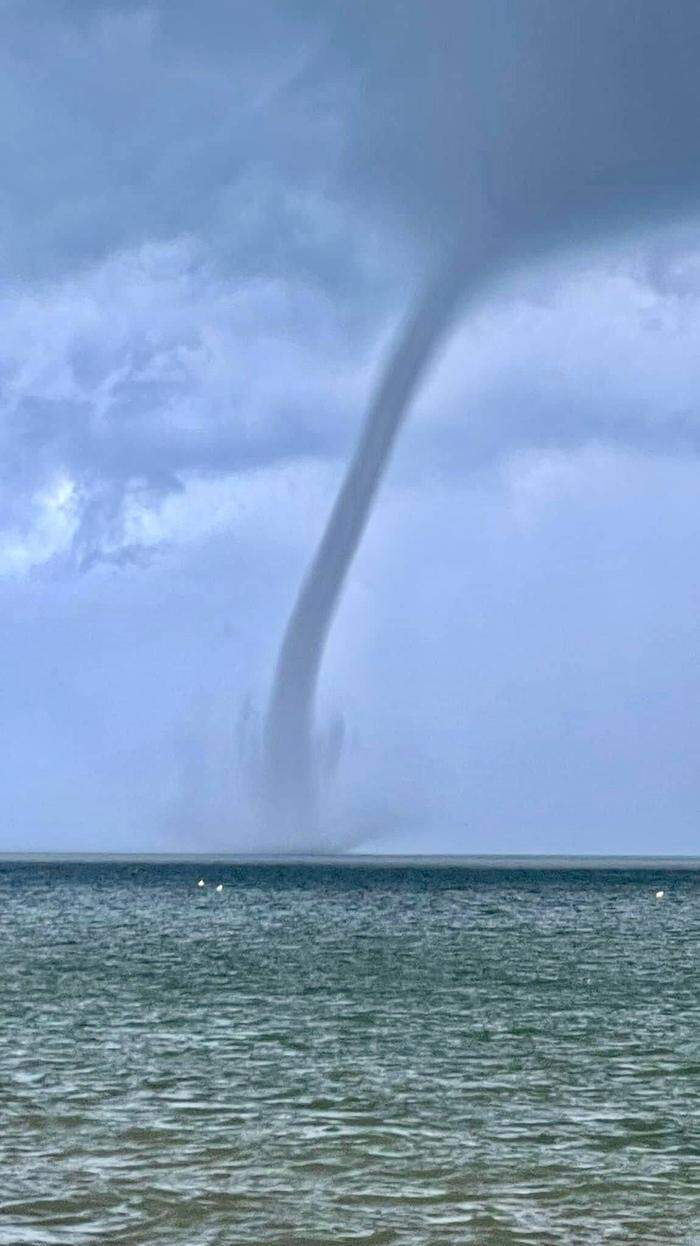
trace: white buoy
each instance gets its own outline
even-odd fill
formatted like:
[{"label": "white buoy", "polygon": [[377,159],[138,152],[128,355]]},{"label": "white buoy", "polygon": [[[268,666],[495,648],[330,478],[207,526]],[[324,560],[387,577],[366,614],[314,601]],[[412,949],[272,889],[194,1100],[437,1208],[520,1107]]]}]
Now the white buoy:
[{"label": "white buoy", "polygon": [[664,898],[665,894],[664,890],[659,890],[655,893],[655,897],[658,901],[659,900]]},{"label": "white buoy", "polygon": [[203,879],[200,879],[197,884],[198,888],[202,888],[206,885]]},{"label": "white buoy", "polygon": [[221,883],[217,885],[215,889],[217,893],[221,893],[223,890],[223,883],[222,885]]}]

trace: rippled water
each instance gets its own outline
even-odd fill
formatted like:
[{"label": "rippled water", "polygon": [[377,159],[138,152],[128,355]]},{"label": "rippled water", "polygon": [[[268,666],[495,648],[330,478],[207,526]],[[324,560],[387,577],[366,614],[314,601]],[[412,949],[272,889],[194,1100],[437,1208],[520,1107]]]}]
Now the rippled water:
[{"label": "rippled water", "polygon": [[700,1243],[700,871],[594,870],[292,865],[26,861],[0,864],[1,1001],[0,1244],[203,1246],[375,1243],[592,1243]]}]

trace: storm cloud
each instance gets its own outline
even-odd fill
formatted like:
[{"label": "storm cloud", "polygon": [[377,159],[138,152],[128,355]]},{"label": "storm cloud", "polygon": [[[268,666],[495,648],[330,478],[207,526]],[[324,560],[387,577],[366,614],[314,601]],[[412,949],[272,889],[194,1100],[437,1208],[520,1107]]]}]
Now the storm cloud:
[{"label": "storm cloud", "polygon": [[[455,239],[488,225],[494,277],[443,340],[359,555],[331,640],[321,687],[321,723],[347,723],[330,831],[336,842],[427,843],[461,848],[611,846],[653,843],[655,818],[632,800],[644,769],[649,811],[671,802],[680,850],[687,845],[698,795],[686,752],[699,718],[688,672],[693,650],[697,355],[700,261],[696,225],[699,12],[693,3],[551,3],[217,4],[162,3],[5,4],[2,8],[4,182],[2,272],[0,565],[4,606],[6,845],[251,846],[234,759],[241,705],[264,701],[280,636],[388,354],[410,306]],[[633,715],[625,633],[636,636]],[[503,612],[522,614],[521,636],[504,631]],[[566,575],[563,531],[576,569],[576,590]],[[553,656],[547,668],[535,659],[544,636]],[[605,579],[612,541],[617,578]]]}]

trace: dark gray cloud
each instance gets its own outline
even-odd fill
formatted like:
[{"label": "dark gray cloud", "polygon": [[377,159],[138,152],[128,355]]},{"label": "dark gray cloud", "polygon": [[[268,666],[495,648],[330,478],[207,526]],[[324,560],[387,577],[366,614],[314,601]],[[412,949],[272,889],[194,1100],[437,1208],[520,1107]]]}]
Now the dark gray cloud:
[{"label": "dark gray cloud", "polygon": [[277,4],[207,3],[196,12],[178,0],[173,3],[11,4],[3,10],[1,130],[6,170],[2,265],[6,277],[57,273],[80,263],[100,260],[112,250],[194,232],[212,241],[221,257],[239,270],[280,271],[314,256],[313,267],[322,269],[323,237],[307,204],[312,191],[321,192],[334,165],[335,118],[311,90],[301,95],[292,86],[316,52],[323,30],[299,8]]},{"label": "dark gray cloud", "polygon": [[360,3],[344,9],[337,45],[339,60],[349,44],[362,81],[349,150],[349,170],[376,201],[392,202],[395,212],[422,222],[424,235],[441,222],[447,231],[470,215],[473,198],[482,198],[507,234],[577,229],[580,237],[658,207],[692,205],[697,189],[699,144],[696,121],[700,93],[694,59],[700,39],[700,13],[690,0],[662,7],[653,0],[601,0],[597,3],[502,0],[465,4],[452,0],[433,5],[392,0],[383,6]]},{"label": "dark gray cloud", "polygon": [[595,4],[514,0],[411,2],[264,0],[252,7],[237,0],[209,0],[195,9],[183,2],[10,3],[3,8],[3,147],[6,154],[5,272],[27,274],[101,258],[110,250],[194,231],[213,242],[222,261],[269,272],[303,268],[343,284],[355,270],[357,239],[349,245],[346,214],[364,211],[366,231],[401,230],[425,246],[465,223],[481,199],[505,231],[568,229],[591,232],[657,204],[678,207],[692,202],[697,187],[699,142],[695,120],[700,99],[695,63],[700,17],[692,0],[661,6],[654,0],[600,0]]}]

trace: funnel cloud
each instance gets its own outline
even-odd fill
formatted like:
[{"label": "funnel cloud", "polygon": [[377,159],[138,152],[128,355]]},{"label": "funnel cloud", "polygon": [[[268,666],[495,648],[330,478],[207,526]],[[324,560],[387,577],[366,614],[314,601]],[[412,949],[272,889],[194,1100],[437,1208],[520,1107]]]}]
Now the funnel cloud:
[{"label": "funnel cloud", "polygon": [[[429,200],[432,174],[440,165],[444,226],[454,239],[438,273],[413,310],[384,369],[348,471],[288,623],[277,662],[266,724],[266,791],[269,813],[285,843],[318,843],[315,764],[312,744],[314,696],[325,645],[342,589],[412,397],[467,292],[477,288],[497,251],[501,270],[534,253],[594,238],[687,206],[697,191],[698,138],[688,127],[688,102],[700,103],[693,60],[688,55],[688,32],[700,33],[697,11],[684,3],[666,9],[652,3],[551,4],[541,0],[484,0],[472,4],[418,5],[412,33],[414,55],[421,41],[436,53],[429,69],[420,55],[413,65],[417,91],[409,74],[408,114],[415,124],[414,156],[422,158],[420,100],[439,131],[433,138],[437,161],[428,152],[424,178],[418,164],[413,174]],[[468,239],[467,222],[479,213],[489,228]],[[398,40],[400,55],[406,54],[405,40]],[[402,8],[389,6],[396,21]]]},{"label": "funnel cloud", "polygon": [[317,780],[312,742],[314,697],[325,644],[349,567],[360,542],[394,445],[412,397],[456,313],[468,284],[476,288],[486,272],[486,249],[478,240],[454,253],[425,292],[398,337],[366,419],[359,442],[315,556],[290,617],[278,659],[266,726],[266,779],[271,814],[286,840],[316,841],[318,837],[316,799]]}]

